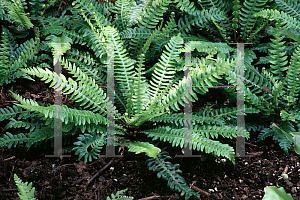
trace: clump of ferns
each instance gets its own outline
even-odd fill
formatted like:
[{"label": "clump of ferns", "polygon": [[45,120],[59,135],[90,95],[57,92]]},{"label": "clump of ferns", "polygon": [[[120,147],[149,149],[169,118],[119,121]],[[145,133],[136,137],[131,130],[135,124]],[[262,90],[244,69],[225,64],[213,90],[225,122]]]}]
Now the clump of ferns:
[{"label": "clump of ferns", "polygon": [[[129,152],[144,153],[150,158],[148,166],[154,171],[159,171],[157,176],[168,180],[168,186],[178,191],[187,198],[193,195],[199,197],[199,194],[192,190],[180,175],[179,165],[174,165],[166,160],[168,156],[162,155],[161,149],[152,144],[154,140],[158,140],[171,143],[173,147],[185,147],[189,144],[190,148],[208,153],[213,153],[217,156],[224,156],[234,163],[234,149],[230,146],[215,140],[220,136],[233,139],[237,137],[235,125],[226,123],[226,119],[236,115],[236,109],[229,108],[192,114],[192,135],[187,137],[183,127],[186,119],[183,113],[174,113],[180,110],[179,104],[183,106],[189,101],[185,88],[189,78],[185,77],[178,81],[172,81],[175,73],[174,67],[183,46],[183,40],[179,34],[170,39],[159,61],[155,66],[152,74],[152,79],[148,80],[143,77],[143,69],[144,53],[140,54],[137,61],[126,56],[117,31],[109,26],[102,29],[105,41],[104,45],[107,49],[109,44],[113,44],[114,50],[115,69],[114,71],[116,87],[114,94],[118,109],[112,103],[107,95],[112,88],[107,84],[108,90],[106,94],[102,88],[97,85],[94,79],[86,75],[80,68],[73,65],[64,58],[62,60],[63,67],[76,77],[77,81],[55,73],[49,70],[36,67],[23,69],[26,73],[39,77],[47,83],[52,81],[50,87],[61,90],[63,94],[73,94],[70,100],[74,100],[82,106],[82,110],[69,108],[65,105],[61,105],[62,113],[61,117],[63,134],[76,135],[81,131],[74,148],[80,159],[84,157],[84,162],[96,159],[104,145],[118,145],[127,146]],[[209,85],[218,84],[217,80],[229,70],[236,62],[220,58],[214,59],[212,53],[192,67],[189,74],[195,84],[202,85]],[[32,143],[54,137],[53,130],[45,127],[27,135],[17,136],[5,135],[1,140],[2,146],[6,144],[18,143],[18,139]],[[37,112],[46,119],[46,124],[50,124],[53,129],[54,105],[47,107],[41,106],[32,100],[25,100],[18,95],[13,93],[14,97],[21,103],[17,106]],[[206,87],[194,88],[190,93],[193,102],[198,98],[196,93],[203,94],[209,91]],[[114,137],[105,134],[111,126],[115,128]],[[110,119],[114,119],[117,123],[113,125]],[[126,111],[122,114],[117,111],[122,109]],[[153,126],[153,123],[162,123],[158,126]],[[117,137],[122,139],[117,141]],[[147,136],[141,138],[138,136]],[[110,73],[109,68],[106,70]]]}]

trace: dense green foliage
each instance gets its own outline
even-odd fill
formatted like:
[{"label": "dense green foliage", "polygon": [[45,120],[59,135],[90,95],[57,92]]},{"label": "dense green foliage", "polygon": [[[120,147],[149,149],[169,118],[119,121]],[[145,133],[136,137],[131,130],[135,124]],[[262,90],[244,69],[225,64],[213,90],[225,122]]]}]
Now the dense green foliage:
[{"label": "dense green foliage", "polygon": [[[193,191],[179,174],[178,165],[165,160],[169,158],[153,141],[168,142],[173,146],[188,147],[192,149],[225,157],[234,163],[234,148],[217,140],[219,136],[232,139],[236,138],[236,106],[228,105],[220,105],[212,109],[206,108],[196,113],[192,112],[192,128],[190,137],[185,136],[184,125],[188,123],[183,113],[179,113],[179,105],[184,106],[190,94],[193,103],[202,95],[206,95],[209,86],[237,85],[237,50],[231,43],[253,43],[245,45],[245,88],[246,138],[249,138],[250,131],[259,131],[259,141],[271,135],[287,154],[293,142],[295,150],[299,153],[300,104],[299,93],[300,66],[299,31],[300,27],[299,2],[290,0],[250,0],[246,1],[210,0],[198,0],[196,4],[187,0],[142,0],[138,1],[120,0],[115,3],[99,3],[94,0],[75,0],[59,12],[54,7],[55,0],[47,3],[45,1],[5,0],[0,3],[0,18],[8,24],[1,29],[0,64],[0,86],[10,83],[21,77],[33,80],[29,75],[34,75],[47,83],[51,82],[51,87],[57,90],[62,90],[62,94],[72,94],[71,100],[75,100],[76,104],[73,109],[63,104],[61,117],[63,138],[78,138],[72,149],[86,162],[96,159],[104,145],[110,144],[105,130],[108,124],[107,115],[114,115],[115,123],[115,135],[112,140],[114,145],[127,146],[130,152],[143,153],[150,157],[147,162],[150,169],[158,172],[157,176],[168,180],[168,186],[184,195],[187,199],[193,195],[199,197],[199,193]],[[0,138],[0,146],[15,146],[19,143],[25,143],[28,148],[47,140],[53,141],[54,117],[54,105],[43,105],[33,100],[28,100],[12,92],[15,98],[20,103],[0,110],[0,120],[10,120],[5,129],[23,127],[31,131],[14,135],[8,132]],[[113,51],[115,85],[114,94],[114,105],[108,97],[108,91],[113,88],[98,87],[106,85],[108,77],[111,53]],[[68,78],[53,72],[52,66],[55,51],[62,51],[62,66],[73,76]],[[187,68],[185,52],[192,52],[190,74],[193,86],[190,92],[185,90],[185,86],[190,81],[184,73]],[[237,90],[228,88],[224,92],[234,103]],[[19,46],[13,38],[32,38]],[[68,42],[59,49],[50,42]],[[156,122],[162,124],[151,128],[145,128]],[[108,108],[113,109],[113,113],[107,112]],[[32,35],[26,30],[32,30]]]}]

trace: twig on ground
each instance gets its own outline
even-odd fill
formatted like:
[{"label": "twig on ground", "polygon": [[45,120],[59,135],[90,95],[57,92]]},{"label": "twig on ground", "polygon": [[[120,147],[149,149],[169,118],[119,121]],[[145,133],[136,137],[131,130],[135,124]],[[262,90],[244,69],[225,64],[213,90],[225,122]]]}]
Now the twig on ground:
[{"label": "twig on ground", "polygon": [[290,165],[286,165],[285,169],[284,170],[281,175],[282,176],[284,175],[282,174],[287,174],[289,166]]},{"label": "twig on ground", "polygon": [[249,155],[254,155],[255,156],[263,154],[263,151],[258,151],[260,152],[251,152],[247,154]]},{"label": "twig on ground", "polygon": [[246,142],[245,143],[245,144],[255,147],[257,147],[257,145]]},{"label": "twig on ground", "polygon": [[77,180],[72,183],[75,185],[81,183],[83,180],[88,178],[89,177],[84,177],[82,178]]},{"label": "twig on ground", "polygon": [[10,189],[4,189],[1,191],[5,192],[18,191],[18,188],[14,188]]},{"label": "twig on ground", "polygon": [[157,195],[154,196],[152,196],[139,199],[140,200],[147,200],[158,199],[161,197]]},{"label": "twig on ground", "polygon": [[7,158],[2,161],[7,161],[15,158],[15,156],[13,156],[8,158]]},{"label": "twig on ground", "polygon": [[86,185],[86,188],[97,176],[101,175],[99,174],[101,173],[113,163],[113,160],[111,160],[108,164],[101,169],[89,180],[88,181]]},{"label": "twig on ground", "polygon": [[200,194],[207,197],[210,197],[211,194],[195,186],[191,184],[189,184],[190,188],[191,188],[197,192],[200,191]]}]

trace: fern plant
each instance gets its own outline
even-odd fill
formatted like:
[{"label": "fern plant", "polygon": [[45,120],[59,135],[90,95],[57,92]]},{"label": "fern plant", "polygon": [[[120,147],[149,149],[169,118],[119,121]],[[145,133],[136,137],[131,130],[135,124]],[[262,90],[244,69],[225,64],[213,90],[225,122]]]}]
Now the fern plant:
[{"label": "fern plant", "polygon": [[[115,113],[115,132],[116,136],[113,140],[114,145],[127,146],[129,151],[137,153],[143,153],[155,160],[153,171],[158,171],[158,178],[162,174],[168,181],[168,186],[185,195],[186,199],[193,195],[200,196],[190,188],[179,174],[178,166],[165,161],[166,157],[160,154],[161,150],[146,138],[168,142],[174,146],[183,148],[188,146],[192,149],[226,157],[234,163],[234,152],[233,148],[216,140],[219,136],[232,139],[236,137],[236,130],[235,123],[227,123],[226,118],[233,118],[236,114],[236,108],[225,108],[212,112],[205,111],[193,114],[193,126],[191,138],[186,138],[183,127],[184,115],[179,113],[170,114],[179,110],[179,104],[183,106],[188,100],[185,94],[185,85],[189,79],[176,75],[176,70],[182,70],[183,66],[179,56],[184,49],[183,40],[180,33],[170,38],[158,62],[148,72],[151,79],[146,79],[144,66],[145,56],[156,33],[152,32],[146,43],[141,43],[141,48],[136,55],[137,59],[129,57],[117,29],[107,24],[104,19],[100,22],[101,16],[96,18],[91,15],[87,16],[85,12],[96,11],[92,4],[82,4],[92,9],[82,9],[81,13],[91,28],[90,30],[98,40],[99,56],[108,57],[110,43],[113,47],[115,66],[115,75],[116,87],[115,94],[118,107],[112,107],[105,91],[96,84],[96,80],[92,78],[98,73],[89,74],[78,67],[74,63],[80,63],[79,59],[73,58],[73,65],[67,58],[62,58],[62,66],[78,79],[67,78],[61,74],[59,78],[56,73],[49,70],[35,67],[21,70],[27,73],[39,77],[47,83],[51,82],[50,86],[57,90],[62,89],[63,94],[73,93],[72,98],[81,106],[73,109],[63,105],[61,119],[63,123],[62,131],[63,135],[78,135],[78,141],[74,143],[76,154],[80,154],[79,159],[83,157],[85,162],[95,159],[104,145],[109,143],[109,138],[105,135],[107,123],[106,114],[111,115],[111,113],[106,113],[107,108],[113,108]],[[204,85],[219,84],[217,79],[229,71],[236,61],[223,58],[213,58],[215,50],[206,57],[202,57],[200,64],[194,63],[190,73],[193,83],[197,85]],[[8,133],[1,138],[1,146],[8,145],[9,147],[25,141],[27,148],[37,143],[54,137],[53,131],[45,126],[39,128],[35,125],[35,130],[26,134],[13,135]],[[54,105],[45,107],[32,100],[26,100],[19,95],[12,92],[13,96],[21,103],[17,106],[30,111],[34,111],[50,128],[54,128]],[[192,100],[198,99],[196,93],[205,94],[208,90],[203,87],[191,90]],[[0,110],[8,118],[18,112],[19,108]],[[165,124],[149,128],[154,122],[164,121]],[[14,120],[15,125],[23,122]],[[34,126],[32,121],[27,127]],[[78,9],[81,2],[76,2]],[[257,112],[250,109],[248,112]],[[247,131],[246,137],[250,137]]]},{"label": "fern plant", "polygon": [[[72,94],[71,100],[75,100],[76,106],[72,108],[62,105],[62,116],[58,116],[62,121],[62,137],[78,137],[73,150],[86,162],[97,158],[104,145],[109,144],[127,146],[129,151],[137,153],[144,153],[150,158],[147,162],[150,169],[158,172],[157,176],[166,179],[169,187],[179,192],[187,198],[193,195],[200,197],[185,182],[177,165],[167,161],[168,155],[152,142],[158,140],[171,143],[173,147],[187,147],[191,149],[226,157],[234,163],[234,151],[232,147],[216,140],[221,137],[233,139],[237,136],[235,123],[236,108],[228,107],[212,110],[205,110],[192,114],[192,136],[186,137],[183,125],[188,122],[182,113],[178,113],[179,105],[184,106],[185,102],[189,101],[185,86],[190,80],[184,77],[185,63],[183,54],[188,48],[184,43],[198,43],[188,50],[193,51],[190,75],[194,85],[201,87],[194,87],[190,93],[193,102],[198,99],[197,93],[203,95],[208,92],[207,85],[220,85],[224,76],[234,79],[233,67],[236,63],[235,57],[230,57],[230,53],[234,51],[228,44],[211,41],[204,37],[191,34],[194,24],[223,37],[224,41],[229,42],[229,36],[226,32],[225,25],[219,25],[226,17],[229,7],[220,8],[220,1],[206,1],[200,2],[202,10],[197,9],[187,0],[168,1],[170,0],[141,1],[137,2],[125,0],[120,0],[114,5],[108,3],[100,4],[95,1],[84,1],[74,0],[73,7],[67,8],[73,15],[63,14],[57,18],[50,14],[45,17],[38,6],[33,13],[41,28],[41,36],[52,42],[63,41],[68,41],[76,47],[68,50],[62,59],[62,65],[75,79],[59,75],[46,68],[36,67],[20,69],[27,74],[37,76],[47,83],[51,82],[51,87],[57,90],[62,90],[62,94]],[[13,96],[21,103],[16,106],[0,109],[1,120],[10,119],[9,124],[4,128],[19,127],[30,129],[30,133],[22,133],[15,135],[8,132],[0,138],[0,146],[15,146],[19,143],[24,143],[28,148],[44,141],[52,140],[54,136],[54,105],[42,105],[32,100],[26,100],[19,95],[12,92]],[[109,58],[112,51],[114,55],[114,65],[115,88],[101,88],[100,85],[105,85],[108,78],[106,74],[113,73],[109,68]],[[247,105],[245,113],[267,112],[268,108],[261,106],[256,102],[253,107]],[[111,138],[106,132],[107,125],[113,123],[105,118],[114,116],[115,122],[115,137]],[[255,23],[243,21],[245,28],[243,33],[249,35]],[[168,8],[175,5],[178,10],[168,13],[169,17],[165,22],[161,20],[167,12]],[[39,46],[41,50],[51,52],[46,41],[42,41]],[[108,90],[114,90],[115,100],[115,107],[108,97]],[[253,82],[258,81],[252,77],[255,69],[249,74]],[[235,11],[239,10],[239,3],[235,1]],[[256,5],[252,3],[245,8],[249,9]],[[249,139],[249,131],[245,136]],[[263,3],[259,9],[267,2],[259,2]],[[253,60],[251,52],[249,57]],[[13,119],[19,114],[18,119]],[[263,81],[267,78],[262,76]],[[154,123],[160,124],[155,127]]]},{"label": "fern plant", "polygon": [[[276,10],[272,10],[266,9],[256,14],[256,16],[261,16],[271,20],[276,19],[275,27],[268,29],[268,33],[274,36],[274,38],[266,50],[268,50],[269,55],[265,57],[261,57],[259,62],[256,64],[266,63],[270,63],[270,68],[268,69],[263,68],[261,75],[256,68],[249,68],[247,73],[246,71],[245,82],[250,85],[245,89],[245,101],[250,104],[261,110],[264,115],[269,116],[269,127],[262,128],[258,137],[259,141],[263,141],[266,137],[273,136],[273,139],[278,141],[280,146],[287,155],[292,144],[294,144],[295,151],[299,154],[299,135],[300,119],[299,112],[300,106],[299,95],[300,89],[299,85],[300,75],[299,65],[300,51],[297,41],[297,37],[289,37],[292,39],[296,39],[296,44],[292,51],[291,55],[287,55],[285,42],[284,38],[289,36],[289,34],[298,28],[299,20],[291,16],[284,12],[280,12]],[[231,84],[235,84],[235,79],[236,75],[233,71],[227,78]],[[294,3],[287,1],[284,3],[291,5]],[[284,28],[290,28],[285,31]]]},{"label": "fern plant", "polygon": [[[174,146],[186,147],[189,142],[191,148],[220,156],[224,156],[234,162],[234,152],[232,147],[214,140],[219,136],[231,138],[236,137],[234,125],[226,125],[224,116],[234,116],[235,111],[231,109],[222,110],[214,116],[200,115],[194,115],[193,118],[199,120],[199,124],[194,126],[192,138],[185,138],[184,129],[180,127],[180,121],[184,120],[183,114],[176,114],[170,115],[171,110],[175,111],[179,110],[178,104],[184,105],[186,101],[184,90],[185,78],[180,81],[178,85],[173,86],[171,78],[174,73],[174,62],[179,53],[180,44],[182,40],[180,34],[170,40],[152,76],[152,80],[148,81],[142,76],[143,54],[139,56],[138,66],[134,69],[134,60],[127,57],[124,51],[116,30],[109,26],[102,29],[107,43],[113,43],[116,56],[115,61],[115,81],[123,86],[120,90],[126,98],[127,103],[126,112],[122,116],[116,109],[116,134],[124,139],[115,144],[128,146],[128,150],[137,153],[143,153],[155,159],[160,159],[156,156],[161,152],[159,148],[146,141],[146,137],[141,137],[141,141],[135,141],[137,136],[145,136],[170,142]],[[79,159],[83,157],[85,162],[89,159],[96,158],[105,142],[105,127],[108,123],[105,119],[107,102],[107,97],[101,88],[96,85],[94,80],[88,76],[73,64],[64,59],[61,64],[79,79],[78,83],[71,78],[67,79],[61,74],[61,85],[58,84],[57,74],[47,69],[35,68],[22,69],[27,73],[41,78],[47,82],[52,81],[51,87],[56,89],[63,88],[63,94],[73,93],[72,99],[80,103],[85,109],[90,108],[91,111],[72,109],[62,105],[62,112],[63,132],[70,132],[70,124],[75,127],[83,133],[78,137],[79,141],[75,143],[76,154],[80,154]],[[231,62],[225,60],[206,58],[201,66],[197,66],[191,70],[191,76],[196,83],[203,84],[207,82],[217,83],[215,78],[224,73],[230,68]],[[10,146],[19,142],[26,141],[28,147],[34,143],[55,135],[45,127],[27,135],[21,134],[14,136],[8,134],[1,138],[2,146],[6,144]],[[50,123],[53,128],[53,106],[46,107],[38,105],[34,100],[25,100],[19,95],[12,93],[19,102],[18,106],[39,113],[47,120],[46,124]],[[200,196],[193,191],[182,181],[178,182],[176,176],[180,176],[176,173],[170,176],[168,185],[188,197],[192,195]],[[158,122],[162,119],[167,120],[171,125],[158,126],[152,129],[144,130],[146,122]],[[207,69],[206,62],[210,63],[215,70]],[[197,89],[196,92],[204,94],[205,90]],[[168,166],[164,166],[163,162],[158,162],[164,167],[160,169],[168,169]],[[126,136],[133,137],[132,141],[126,140]],[[91,87],[81,87],[86,83]],[[204,125],[209,121],[212,125]]]}]

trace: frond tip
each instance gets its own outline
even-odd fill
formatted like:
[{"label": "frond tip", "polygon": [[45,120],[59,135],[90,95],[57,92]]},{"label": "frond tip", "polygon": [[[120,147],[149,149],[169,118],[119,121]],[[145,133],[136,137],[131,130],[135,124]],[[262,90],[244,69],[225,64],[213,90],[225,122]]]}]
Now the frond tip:
[{"label": "frond tip", "polygon": [[166,151],[161,151],[156,158],[151,158],[146,161],[147,165],[149,168],[149,170],[156,171],[158,172],[157,175],[158,178],[162,177],[164,179],[168,181],[168,185],[171,189],[175,189],[176,191],[181,192],[181,195],[185,195],[185,200],[189,199],[189,197],[193,195],[199,198],[200,198],[200,194],[196,192],[187,185],[183,177],[178,174],[183,172],[179,169],[179,164],[175,164],[175,165],[168,161],[165,160],[170,159],[172,159],[171,158]]},{"label": "frond tip", "polygon": [[14,179],[18,188],[19,192],[18,193],[19,198],[23,200],[27,199],[30,200],[35,200],[34,195],[35,190],[34,186],[32,189],[32,183],[27,184],[29,183],[27,182],[23,183],[21,179],[15,174],[14,175]]},{"label": "frond tip", "polygon": [[76,150],[75,156],[76,155],[80,154],[78,160],[80,160],[83,156],[84,158],[84,163],[86,163],[88,158],[90,163],[92,160],[92,158],[97,159],[97,155],[98,156],[100,151],[104,145],[105,143],[104,138],[103,140],[104,135],[101,136],[97,134],[97,135],[94,133],[91,134],[83,134],[78,137],[79,141],[74,143],[74,145],[77,145],[77,147],[74,147],[73,150]]},{"label": "frond tip", "polygon": [[156,158],[156,156],[162,151],[157,147],[147,142],[133,142],[132,144],[131,142],[128,148],[128,151],[133,152],[135,152],[137,154],[145,152],[147,156],[154,158]]}]

